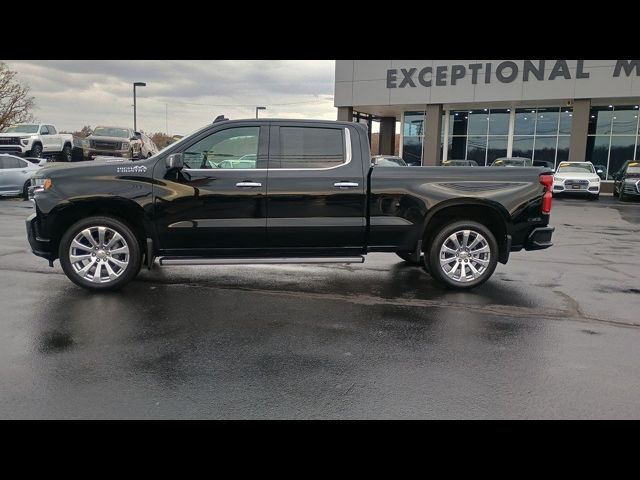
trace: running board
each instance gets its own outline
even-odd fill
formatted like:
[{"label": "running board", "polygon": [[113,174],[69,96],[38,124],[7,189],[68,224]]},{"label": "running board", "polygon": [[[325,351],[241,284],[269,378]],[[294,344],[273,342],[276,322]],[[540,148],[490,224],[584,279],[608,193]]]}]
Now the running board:
[{"label": "running board", "polygon": [[267,264],[303,264],[342,263],[364,263],[364,256],[353,256],[351,257],[280,257],[238,258],[206,258],[172,257],[159,257],[159,263],[161,266],[192,265],[239,265],[244,264],[248,265]]}]

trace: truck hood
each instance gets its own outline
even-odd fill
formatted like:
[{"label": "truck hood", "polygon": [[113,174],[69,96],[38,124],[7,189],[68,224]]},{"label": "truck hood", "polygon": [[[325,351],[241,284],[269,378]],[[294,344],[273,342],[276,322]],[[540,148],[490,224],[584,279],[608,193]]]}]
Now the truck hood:
[{"label": "truck hood", "polygon": [[16,137],[21,138],[28,138],[32,136],[37,136],[37,134],[20,133],[16,133],[10,132],[8,133],[0,133],[0,137],[7,138],[12,138]]},{"label": "truck hood", "polygon": [[573,179],[584,180],[591,180],[600,179],[596,173],[586,172],[562,172],[554,174],[554,179],[559,180]]},{"label": "truck hood", "polygon": [[111,159],[97,160],[91,161],[69,162],[46,162],[38,172],[38,177],[43,178],[50,176],[54,176],[59,172],[69,173],[73,174],[74,170],[81,174],[81,173],[88,169],[101,167],[104,166],[113,166],[113,171],[115,175],[117,166],[132,165],[140,164],[142,162],[135,162],[130,159],[124,158],[115,158]]}]

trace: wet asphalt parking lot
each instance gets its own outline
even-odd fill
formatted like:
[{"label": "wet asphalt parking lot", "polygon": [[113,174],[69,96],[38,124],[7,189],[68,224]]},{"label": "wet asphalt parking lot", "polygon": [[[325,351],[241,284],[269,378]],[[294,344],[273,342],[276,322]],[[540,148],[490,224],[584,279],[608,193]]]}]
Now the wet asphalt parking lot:
[{"label": "wet asphalt parking lot", "polygon": [[545,251],[513,253],[507,266],[500,263],[491,281],[471,292],[457,293],[437,288],[427,274],[390,254],[372,254],[363,265],[175,267],[143,271],[137,280],[118,293],[91,294],[68,282],[57,261],[54,268],[31,254],[25,237],[24,218],[33,210],[30,201],[0,199],[0,418],[563,418],[640,418],[640,203],[620,203],[608,196],[595,202],[579,199],[555,199],[552,219],[555,246]]}]

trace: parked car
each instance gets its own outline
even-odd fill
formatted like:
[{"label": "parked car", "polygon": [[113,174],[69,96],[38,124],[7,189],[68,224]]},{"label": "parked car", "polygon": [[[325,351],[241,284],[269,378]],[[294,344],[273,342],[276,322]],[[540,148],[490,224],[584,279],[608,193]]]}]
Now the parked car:
[{"label": "parked car", "polygon": [[555,164],[553,161],[535,160],[533,162],[533,166],[536,167],[541,167],[549,169],[553,172],[555,172]]},{"label": "parked car", "polygon": [[[57,258],[69,280],[89,290],[112,290],[124,286],[138,274],[143,262],[150,268],[158,256],[160,266],[189,265],[304,263],[362,263],[368,252],[391,252],[415,264],[421,261],[435,281],[449,288],[466,289],[481,285],[492,275],[498,262],[506,263],[512,251],[550,248],[553,228],[549,226],[553,176],[532,168],[476,169],[472,178],[463,170],[441,167],[372,167],[367,130],[355,122],[255,119],[218,121],[180,140],[155,156],[135,162],[61,164],[43,167],[34,180],[35,211],[26,221],[28,240],[34,253],[48,260],[51,266]],[[255,169],[202,169],[203,159],[239,160],[247,155],[256,155]]]},{"label": "parked car", "polygon": [[24,123],[8,126],[0,136],[0,153],[9,153],[13,155],[20,156],[40,157],[45,156],[55,156],[62,160],[67,161],[71,160],[73,144],[73,136],[69,134],[60,134],[54,126],[50,124],[28,124]]},{"label": "parked car", "polygon": [[477,162],[476,162],[472,160],[446,160],[442,162],[442,166],[471,166],[476,167],[478,166]]},{"label": "parked car", "polygon": [[148,158],[158,153],[159,150],[155,143],[144,133],[140,133],[140,143],[139,158]]},{"label": "parked car", "polygon": [[141,149],[140,132],[134,132],[132,128],[120,127],[97,126],[91,134],[83,140],[83,155],[86,160],[93,160],[97,155],[124,157],[125,158],[134,158],[139,157]]},{"label": "parked car", "polygon": [[494,161],[491,165],[491,167],[530,167],[534,165],[532,159],[521,157],[502,157],[504,158],[499,158]]},{"label": "parked car", "polygon": [[377,155],[372,158],[372,165],[376,166],[385,167],[391,166],[392,167],[403,166],[407,166],[406,162],[402,158],[398,156],[384,155]]},{"label": "parked car", "polygon": [[554,176],[553,193],[558,194],[563,193],[588,195],[590,199],[595,200],[599,198],[600,188],[600,178],[591,162],[561,162]]},{"label": "parked car", "polygon": [[621,201],[625,201],[631,198],[640,198],[640,162],[634,161],[627,161],[618,172],[613,175],[614,185],[613,194]]},{"label": "parked car", "polygon": [[21,196],[25,199],[28,199],[28,192],[32,176],[41,168],[41,164],[12,155],[0,154],[0,196]]},{"label": "parked car", "polygon": [[48,158],[36,157],[20,157],[28,161],[33,164],[42,166],[50,161]]}]

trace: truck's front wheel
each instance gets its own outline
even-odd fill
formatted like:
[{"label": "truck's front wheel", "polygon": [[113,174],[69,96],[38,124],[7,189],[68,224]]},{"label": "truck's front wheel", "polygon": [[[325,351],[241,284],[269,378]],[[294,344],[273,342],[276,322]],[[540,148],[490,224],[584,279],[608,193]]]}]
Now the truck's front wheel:
[{"label": "truck's front wheel", "polygon": [[81,220],[70,227],[65,233],[60,241],[59,256],[61,265],[68,278],[79,286],[91,290],[116,290],[122,287],[134,278],[139,272],[141,265],[141,251],[139,243],[133,232],[126,224],[115,218],[103,216],[95,216]]},{"label": "truck's front wheel", "polygon": [[457,289],[468,289],[484,283],[493,273],[496,267],[498,259],[498,245],[494,236],[488,228],[476,222],[463,220],[446,225],[434,236],[429,249],[428,256],[429,272],[437,282],[447,287]]},{"label": "truck's front wheel", "polygon": [[30,151],[29,154],[32,157],[40,158],[42,155],[42,146],[39,144],[35,144]]}]

